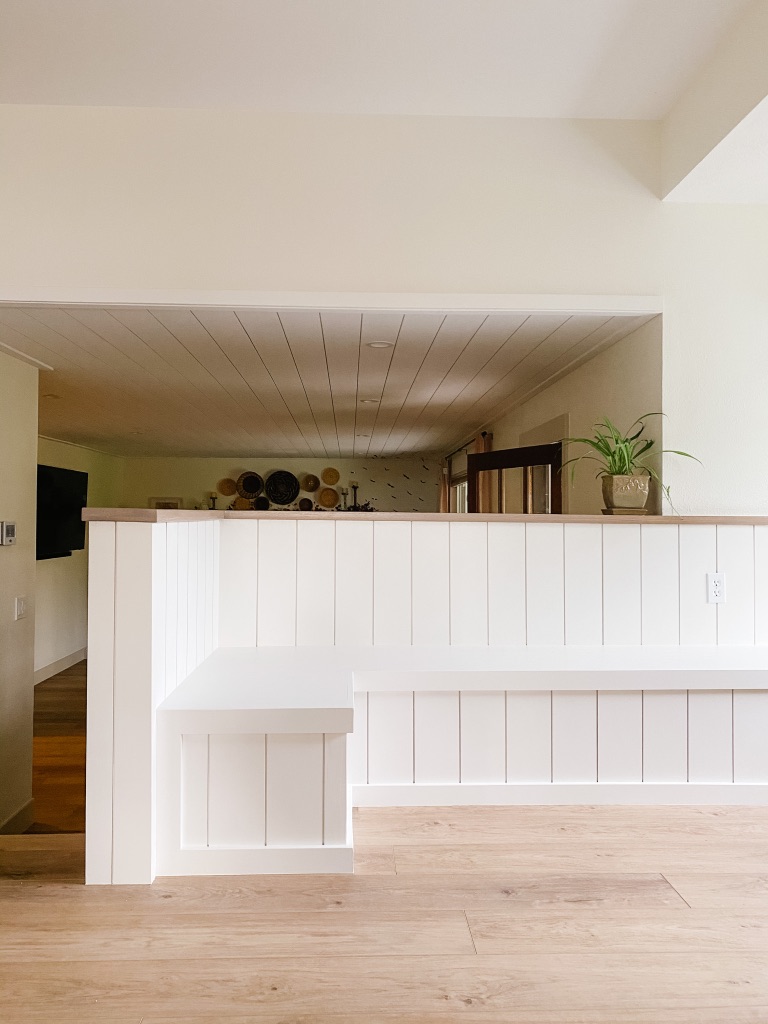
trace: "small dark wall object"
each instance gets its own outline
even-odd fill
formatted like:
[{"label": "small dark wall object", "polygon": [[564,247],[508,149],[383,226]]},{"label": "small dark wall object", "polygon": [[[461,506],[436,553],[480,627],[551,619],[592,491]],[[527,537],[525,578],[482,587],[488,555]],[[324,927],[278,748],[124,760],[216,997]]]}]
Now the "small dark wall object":
[{"label": "small dark wall object", "polygon": [[314,504],[312,500],[308,498],[301,498],[298,503],[299,510],[304,511],[304,512],[313,510]]},{"label": "small dark wall object", "polygon": [[262,478],[259,474],[252,472],[244,472],[238,479],[236,484],[237,492],[241,497],[248,499],[252,499],[259,495],[264,488],[264,482]]},{"label": "small dark wall object", "polygon": [[258,511],[264,511],[269,509],[270,505],[270,500],[265,496],[263,495],[256,498],[253,503],[253,508]]},{"label": "small dark wall object", "polygon": [[300,482],[293,473],[283,470],[274,470],[267,478],[265,482],[265,493],[272,504],[283,506],[291,504],[297,498],[300,491]]}]

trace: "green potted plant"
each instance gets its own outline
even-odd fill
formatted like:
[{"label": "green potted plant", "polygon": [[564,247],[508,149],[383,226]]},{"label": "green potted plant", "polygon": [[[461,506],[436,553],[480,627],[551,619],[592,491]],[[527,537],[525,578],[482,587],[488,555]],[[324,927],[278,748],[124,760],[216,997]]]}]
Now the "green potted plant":
[{"label": "green potted plant", "polygon": [[643,512],[648,499],[651,479],[657,480],[669,501],[669,491],[661,483],[657,470],[648,461],[656,454],[674,454],[689,458],[696,458],[686,452],[675,450],[654,451],[655,440],[642,437],[646,427],[645,420],[663,413],[647,413],[635,420],[626,431],[621,432],[606,415],[602,421],[594,424],[594,437],[578,437],[564,438],[563,443],[586,445],[589,450],[566,461],[562,466],[571,465],[572,478],[577,464],[584,460],[595,461],[600,467],[595,476],[602,478],[602,491],[606,509],[619,509]]}]

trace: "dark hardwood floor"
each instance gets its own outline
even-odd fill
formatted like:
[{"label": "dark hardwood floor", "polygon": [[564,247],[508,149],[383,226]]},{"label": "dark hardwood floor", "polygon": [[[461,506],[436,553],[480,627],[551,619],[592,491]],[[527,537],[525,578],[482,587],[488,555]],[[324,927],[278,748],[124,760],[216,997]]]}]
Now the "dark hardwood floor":
[{"label": "dark hardwood floor", "polygon": [[86,661],[84,661],[35,686],[34,695],[33,790],[35,805],[35,821],[27,831],[39,834],[64,833],[83,833],[85,826]]}]

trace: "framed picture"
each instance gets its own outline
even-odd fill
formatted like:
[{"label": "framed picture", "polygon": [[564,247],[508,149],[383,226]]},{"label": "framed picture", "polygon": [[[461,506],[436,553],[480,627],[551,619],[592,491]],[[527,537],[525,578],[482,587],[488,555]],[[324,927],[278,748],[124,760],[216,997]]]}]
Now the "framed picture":
[{"label": "framed picture", "polygon": [[172,497],[151,497],[148,501],[149,507],[155,509],[182,509],[182,498]]}]

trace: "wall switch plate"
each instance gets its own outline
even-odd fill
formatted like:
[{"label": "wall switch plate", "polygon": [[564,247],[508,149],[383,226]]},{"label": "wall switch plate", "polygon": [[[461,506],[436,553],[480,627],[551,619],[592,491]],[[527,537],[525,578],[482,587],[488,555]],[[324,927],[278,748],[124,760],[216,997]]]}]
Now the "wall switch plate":
[{"label": "wall switch plate", "polygon": [[26,617],[28,608],[27,597],[16,597],[15,602],[15,612],[14,617],[17,621]]},{"label": "wall switch plate", "polygon": [[720,572],[707,573],[707,597],[708,603],[725,603],[726,598],[725,583],[725,574]]},{"label": "wall switch plate", "polygon": [[16,522],[4,521],[0,523],[0,545],[7,546],[16,545]]}]

